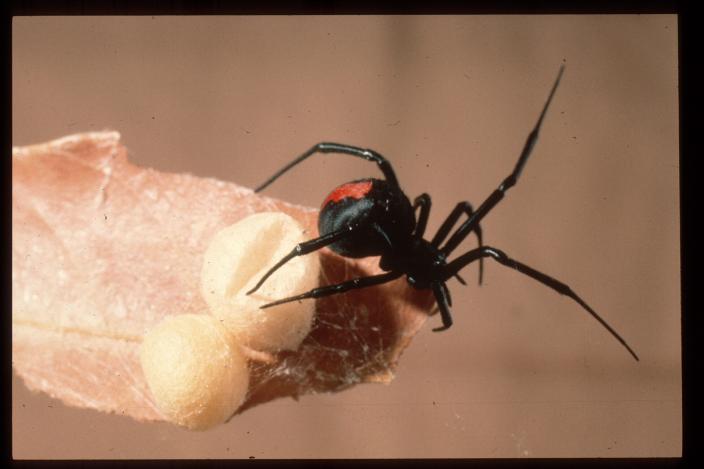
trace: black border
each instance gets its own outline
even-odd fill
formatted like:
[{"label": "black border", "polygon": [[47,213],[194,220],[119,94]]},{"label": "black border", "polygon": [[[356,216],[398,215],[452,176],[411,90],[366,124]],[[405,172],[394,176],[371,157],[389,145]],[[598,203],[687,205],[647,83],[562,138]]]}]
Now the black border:
[{"label": "black border", "polygon": [[[2,272],[3,330],[4,334],[3,347],[3,433],[2,458],[17,466],[55,465],[75,467],[90,464],[122,466],[130,461],[15,461],[11,459],[12,418],[11,397],[11,296],[11,232],[12,60],[11,55],[12,17],[30,15],[157,15],[276,14],[603,14],[661,13],[678,15],[680,108],[680,188],[682,300],[683,458],[625,459],[564,459],[434,460],[284,461],[267,461],[267,464],[286,466],[371,466],[375,465],[413,467],[428,465],[454,466],[466,463],[474,465],[496,467],[583,467],[595,464],[608,467],[670,467],[693,466],[702,459],[699,436],[702,394],[696,380],[702,367],[696,353],[702,324],[699,297],[694,295],[696,275],[694,269],[700,258],[696,241],[701,239],[693,214],[697,177],[694,156],[704,154],[702,146],[695,137],[693,111],[699,108],[702,80],[696,65],[701,56],[695,37],[700,25],[692,3],[681,1],[575,1],[569,2],[550,0],[540,2],[499,0],[466,2],[461,6],[441,0],[423,3],[405,2],[384,3],[359,0],[354,2],[336,1],[251,2],[243,5],[232,2],[213,0],[117,0],[109,1],[87,0],[10,0],[9,4],[2,2],[2,38],[4,93],[2,126],[3,146],[1,176],[3,225],[2,242],[4,264]],[[145,465],[202,465],[203,461],[138,461]],[[261,459],[240,462],[260,464]]]},{"label": "black border", "polygon": [[594,0],[588,1],[532,0],[492,0],[455,2],[444,0],[435,0],[431,2],[358,0],[352,1],[339,0],[333,1],[311,0],[252,2],[241,2],[222,0],[115,0],[109,1],[89,0],[12,0],[12,15],[154,15],[158,14],[179,15],[256,14],[465,14],[552,14],[616,13],[621,14],[646,13],[676,13],[682,9],[683,1],[643,0]]}]

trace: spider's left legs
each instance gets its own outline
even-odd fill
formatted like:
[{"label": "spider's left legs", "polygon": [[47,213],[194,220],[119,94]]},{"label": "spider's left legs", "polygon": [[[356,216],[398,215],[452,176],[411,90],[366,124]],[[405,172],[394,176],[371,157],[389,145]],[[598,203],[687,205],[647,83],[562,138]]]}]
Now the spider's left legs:
[{"label": "spider's left legs", "polygon": [[415,198],[413,206],[414,212],[420,207],[420,213],[417,220],[415,229],[413,235],[417,238],[421,238],[424,234],[427,224],[429,217],[431,206],[431,199],[428,193],[423,193]]},{"label": "spider's left legs", "polygon": [[[440,246],[463,213],[471,218],[474,212],[471,204],[466,201],[460,201],[455,207],[443,223],[431,241],[431,244],[436,247]],[[478,239],[479,248],[483,246],[482,237],[482,231],[481,227],[478,223],[474,229],[474,231]],[[479,284],[482,285],[483,273],[483,259],[479,258]],[[462,278],[457,273],[458,280]],[[460,280],[463,284],[465,281]]]},{"label": "spider's left legs", "polygon": [[266,181],[255,189],[255,192],[260,192],[271,184],[277,179],[292,168],[316,153],[329,154],[346,154],[367,160],[376,163],[389,184],[398,188],[399,186],[395,173],[389,161],[376,151],[339,143],[327,142],[320,142],[296,158],[278,171]]},{"label": "spider's left legs", "polygon": [[509,257],[502,250],[487,246],[470,251],[460,256],[451,262],[447,264],[446,269],[445,278],[449,278],[456,274],[458,271],[470,263],[484,257],[490,257],[500,263],[534,279],[546,286],[561,294],[569,297],[576,302],[591,315],[617,339],[637,361],[638,357],[622,337],[579,296],[567,285],[558,280]]},{"label": "spider's left legs", "polygon": [[529,157],[538,139],[540,128],[559,83],[565,66],[562,66],[551,90],[549,96],[533,129],[529,134],[519,157],[512,171],[478,208],[469,219],[464,222],[450,238],[440,251],[448,255],[463,241],[466,236],[478,226],[482,218],[488,214],[504,197],[507,191],[516,184]]},{"label": "spider's left legs", "polygon": [[[434,247],[438,247],[458,220],[462,213],[466,213],[471,216],[473,212],[472,205],[468,202],[464,201],[457,204],[434,237],[431,243]],[[413,235],[415,238],[422,238],[426,229],[431,207],[431,199],[428,193],[424,193],[415,198],[413,207],[414,211],[420,210]],[[482,236],[481,227],[477,226],[475,232],[478,238],[479,246],[482,246]],[[479,271],[479,284],[482,284],[483,260],[480,260]],[[467,282],[457,273],[456,277],[464,286]]]},{"label": "spider's left legs", "polygon": [[389,282],[403,275],[402,272],[391,271],[385,273],[367,277],[363,277],[357,278],[337,284],[320,287],[311,290],[305,293],[275,301],[261,306],[262,309],[281,304],[309,298],[318,298],[342,293],[354,289],[360,289]]}]

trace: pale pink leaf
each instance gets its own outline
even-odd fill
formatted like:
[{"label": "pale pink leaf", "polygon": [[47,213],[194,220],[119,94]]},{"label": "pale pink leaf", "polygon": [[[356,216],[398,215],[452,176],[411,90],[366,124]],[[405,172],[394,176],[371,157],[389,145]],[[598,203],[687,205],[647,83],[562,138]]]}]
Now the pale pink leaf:
[{"label": "pale pink leaf", "polygon": [[[199,287],[203,253],[214,233],[250,214],[261,211],[284,211],[304,224],[312,237],[317,236],[316,211],[253,194],[252,190],[221,181],[184,174],[163,173],[130,164],[117,132],[75,134],[48,143],[12,149],[12,289],[13,367],[30,389],[43,391],[71,405],[127,415],[140,420],[163,420],[152,398],[140,368],[138,352],[143,334],[168,315],[189,313],[209,314]],[[389,381],[401,353],[424,322],[433,303],[429,294],[409,289],[404,280],[318,300],[316,320],[312,331],[297,351],[277,353],[270,362],[251,360],[252,383],[243,409],[279,397],[340,390],[360,382]],[[375,258],[351,262],[323,249],[321,284],[378,272]]]}]

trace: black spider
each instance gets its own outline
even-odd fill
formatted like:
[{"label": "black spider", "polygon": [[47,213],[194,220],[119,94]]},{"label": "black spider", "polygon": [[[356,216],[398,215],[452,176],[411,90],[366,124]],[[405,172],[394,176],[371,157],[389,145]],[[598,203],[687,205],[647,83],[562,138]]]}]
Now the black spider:
[{"label": "black spider", "polygon": [[[638,357],[621,336],[567,285],[508,256],[502,250],[482,245],[482,233],[479,223],[516,183],[536,143],[541,125],[564,70],[562,66],[534,129],[530,133],[514,169],[481,205],[475,212],[470,203],[465,201],[458,203],[430,242],[423,238],[431,206],[430,196],[425,193],[417,197],[412,205],[400,187],[391,165],[383,156],[372,150],[336,143],[318,143],[272,176],[255,191],[260,192],[287,171],[317,152],[346,154],[376,162],[386,179],[366,178],[343,184],[332,191],[323,202],[319,216],[320,237],[301,243],[270,269],[248,293],[253,293],[279,268],[294,257],[304,255],[327,246],[338,254],[353,258],[380,256],[380,267],[386,272],[378,275],[356,278],[339,284],[320,287],[305,293],[265,304],[261,308],[309,298],[317,298],[385,283],[406,275],[408,283],[415,288],[432,290],[441,314],[443,326],[432,330],[437,331],[448,329],[452,324],[450,309],[452,301],[446,282],[453,277],[465,284],[458,272],[472,262],[479,261],[479,283],[481,284],[483,258],[489,257],[534,279],[577,302],[598,321],[639,361]],[[463,254],[448,262],[447,258],[472,231],[478,236],[479,247]],[[450,235],[451,231],[464,213],[467,219]],[[420,212],[416,220],[416,212],[420,207]]]}]

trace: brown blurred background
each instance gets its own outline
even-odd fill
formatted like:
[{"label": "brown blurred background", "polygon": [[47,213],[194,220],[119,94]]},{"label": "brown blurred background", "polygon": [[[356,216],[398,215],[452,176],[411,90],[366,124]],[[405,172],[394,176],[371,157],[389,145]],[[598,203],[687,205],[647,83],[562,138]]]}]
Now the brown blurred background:
[{"label": "brown blurred background", "polygon": [[[134,162],[157,169],[219,178],[252,187],[315,142],[329,140],[373,148],[390,158],[409,197],[428,191],[434,198],[429,233],[433,233],[458,200],[479,204],[512,168],[563,61],[568,65],[533,155],[518,185],[483,223],[486,242],[570,284],[626,338],[642,358],[639,364],[579,306],[512,270],[487,261],[484,286],[476,286],[476,266],[467,269],[468,287],[452,281],[455,327],[441,334],[432,333],[436,316],[406,350],[391,386],[364,384],[338,394],[278,400],[250,410],[212,431],[195,434],[164,423],[142,424],[123,417],[67,407],[49,397],[28,392],[17,376],[13,380],[13,457],[18,458],[143,458],[569,457],[674,456],[681,455],[681,419],[677,63],[677,24],[675,15],[555,16],[139,17],[16,17],[13,22],[13,145],[27,145],[82,131],[113,129],[120,131]],[[271,187],[269,195],[316,207],[334,185],[354,178],[379,174],[373,166],[345,156],[317,157]]]}]

